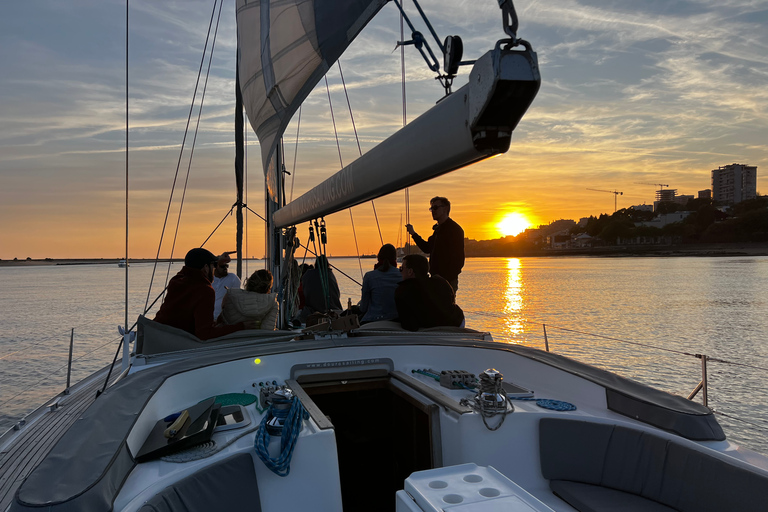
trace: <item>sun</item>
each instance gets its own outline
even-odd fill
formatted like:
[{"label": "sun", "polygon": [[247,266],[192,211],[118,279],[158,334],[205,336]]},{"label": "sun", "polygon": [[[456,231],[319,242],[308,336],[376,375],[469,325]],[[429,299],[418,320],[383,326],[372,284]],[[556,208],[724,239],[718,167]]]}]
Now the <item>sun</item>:
[{"label": "sun", "polygon": [[498,231],[504,236],[516,236],[532,225],[525,215],[518,212],[510,212],[503,217],[497,224]]}]

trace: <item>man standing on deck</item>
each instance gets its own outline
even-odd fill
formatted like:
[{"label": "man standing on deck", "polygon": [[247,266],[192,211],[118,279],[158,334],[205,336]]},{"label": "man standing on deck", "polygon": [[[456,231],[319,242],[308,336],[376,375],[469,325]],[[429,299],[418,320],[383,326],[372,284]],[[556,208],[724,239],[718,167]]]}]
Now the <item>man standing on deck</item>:
[{"label": "man standing on deck", "polygon": [[241,289],[241,280],[236,274],[228,273],[228,267],[231,260],[230,256],[231,252],[225,252],[218,257],[217,264],[214,270],[213,286],[215,293],[214,321],[217,320],[221,312],[223,299],[228,289]]},{"label": "man standing on deck", "polygon": [[430,255],[429,262],[431,275],[441,277],[448,281],[455,293],[458,289],[458,276],[461,272],[465,261],[464,244],[464,231],[458,224],[449,217],[450,211],[450,203],[446,197],[435,197],[430,200],[430,209],[433,219],[437,222],[433,227],[434,233],[426,241],[416,233],[411,224],[406,224],[406,228],[421,251]]},{"label": "man standing on deck", "polygon": [[210,252],[201,248],[196,248],[189,251],[185,258],[185,264],[176,276],[169,281],[166,295],[160,309],[156,315],[154,321],[184,330],[203,340],[219,337],[247,328],[257,328],[254,322],[243,322],[232,325],[215,325],[213,319],[215,293],[211,284],[214,278],[214,270],[217,264],[218,258]]}]

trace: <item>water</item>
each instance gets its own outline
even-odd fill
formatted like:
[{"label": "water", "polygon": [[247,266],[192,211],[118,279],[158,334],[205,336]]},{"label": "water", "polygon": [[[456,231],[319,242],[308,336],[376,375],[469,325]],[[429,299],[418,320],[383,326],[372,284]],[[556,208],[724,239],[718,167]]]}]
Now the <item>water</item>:
[{"label": "water", "polygon": [[[457,300],[466,313],[468,327],[493,333],[495,339],[544,349],[545,324],[550,350],[686,397],[701,380],[701,361],[692,354],[704,354],[717,360],[708,362],[709,405],[719,412],[718,420],[732,440],[768,454],[768,393],[764,387],[768,373],[768,257],[608,258],[572,257],[564,258],[469,258],[461,276]],[[7,429],[23,415],[65,388],[70,332],[74,328],[73,384],[110,362],[118,345],[117,325],[124,323],[124,270],[112,264],[65,266],[0,267],[0,431]],[[130,268],[130,319],[132,323],[145,303],[152,264],[133,264]],[[359,285],[337,273],[344,303],[359,300]],[[331,261],[342,271],[361,283],[358,260],[338,258]],[[166,267],[157,270],[156,283],[164,282]],[[249,262],[249,273],[261,267],[262,262]],[[162,289],[162,285],[154,285],[150,303]],[[373,260],[363,259],[363,272],[372,267]],[[171,276],[181,267],[178,263],[171,269]]]}]

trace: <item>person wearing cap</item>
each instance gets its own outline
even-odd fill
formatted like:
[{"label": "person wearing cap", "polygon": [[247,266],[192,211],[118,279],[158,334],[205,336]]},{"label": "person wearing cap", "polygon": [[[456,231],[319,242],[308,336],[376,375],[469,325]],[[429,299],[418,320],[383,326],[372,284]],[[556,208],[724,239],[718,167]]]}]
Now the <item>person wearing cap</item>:
[{"label": "person wearing cap", "polygon": [[187,253],[183,268],[169,282],[164,300],[154,319],[157,322],[184,330],[203,340],[219,337],[247,328],[253,328],[253,322],[242,322],[232,325],[216,325],[213,320],[215,292],[211,284],[214,278],[214,272],[218,258],[208,250],[200,248],[194,248]]},{"label": "person wearing cap", "polygon": [[241,284],[240,279],[236,274],[228,272],[228,266],[231,261],[230,252],[225,252],[218,257],[217,264],[214,270],[213,286],[215,293],[215,304],[213,316],[214,321],[218,320],[222,310],[222,301],[228,289],[241,289]]}]

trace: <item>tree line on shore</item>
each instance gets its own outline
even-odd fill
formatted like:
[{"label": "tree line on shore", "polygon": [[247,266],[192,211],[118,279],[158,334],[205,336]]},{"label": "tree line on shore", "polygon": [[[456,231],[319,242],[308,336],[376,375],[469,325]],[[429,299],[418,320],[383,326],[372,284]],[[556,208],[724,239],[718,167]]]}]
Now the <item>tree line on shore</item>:
[{"label": "tree line on shore", "polygon": [[[643,240],[643,243],[671,245],[747,243],[768,243],[768,196],[759,196],[728,207],[717,204],[709,199],[691,199],[684,205],[673,203],[660,203],[655,212],[625,208],[612,213],[589,217],[586,222],[577,224],[571,220],[560,220],[536,229],[529,229],[517,236],[485,241],[465,239],[465,251],[468,256],[507,256],[551,252],[554,246],[552,241],[555,237],[573,239],[581,235],[588,235],[590,242],[586,248],[614,248],[625,245],[631,245],[633,240]],[[680,221],[657,227],[644,225],[658,215],[687,211],[687,216]]]}]

